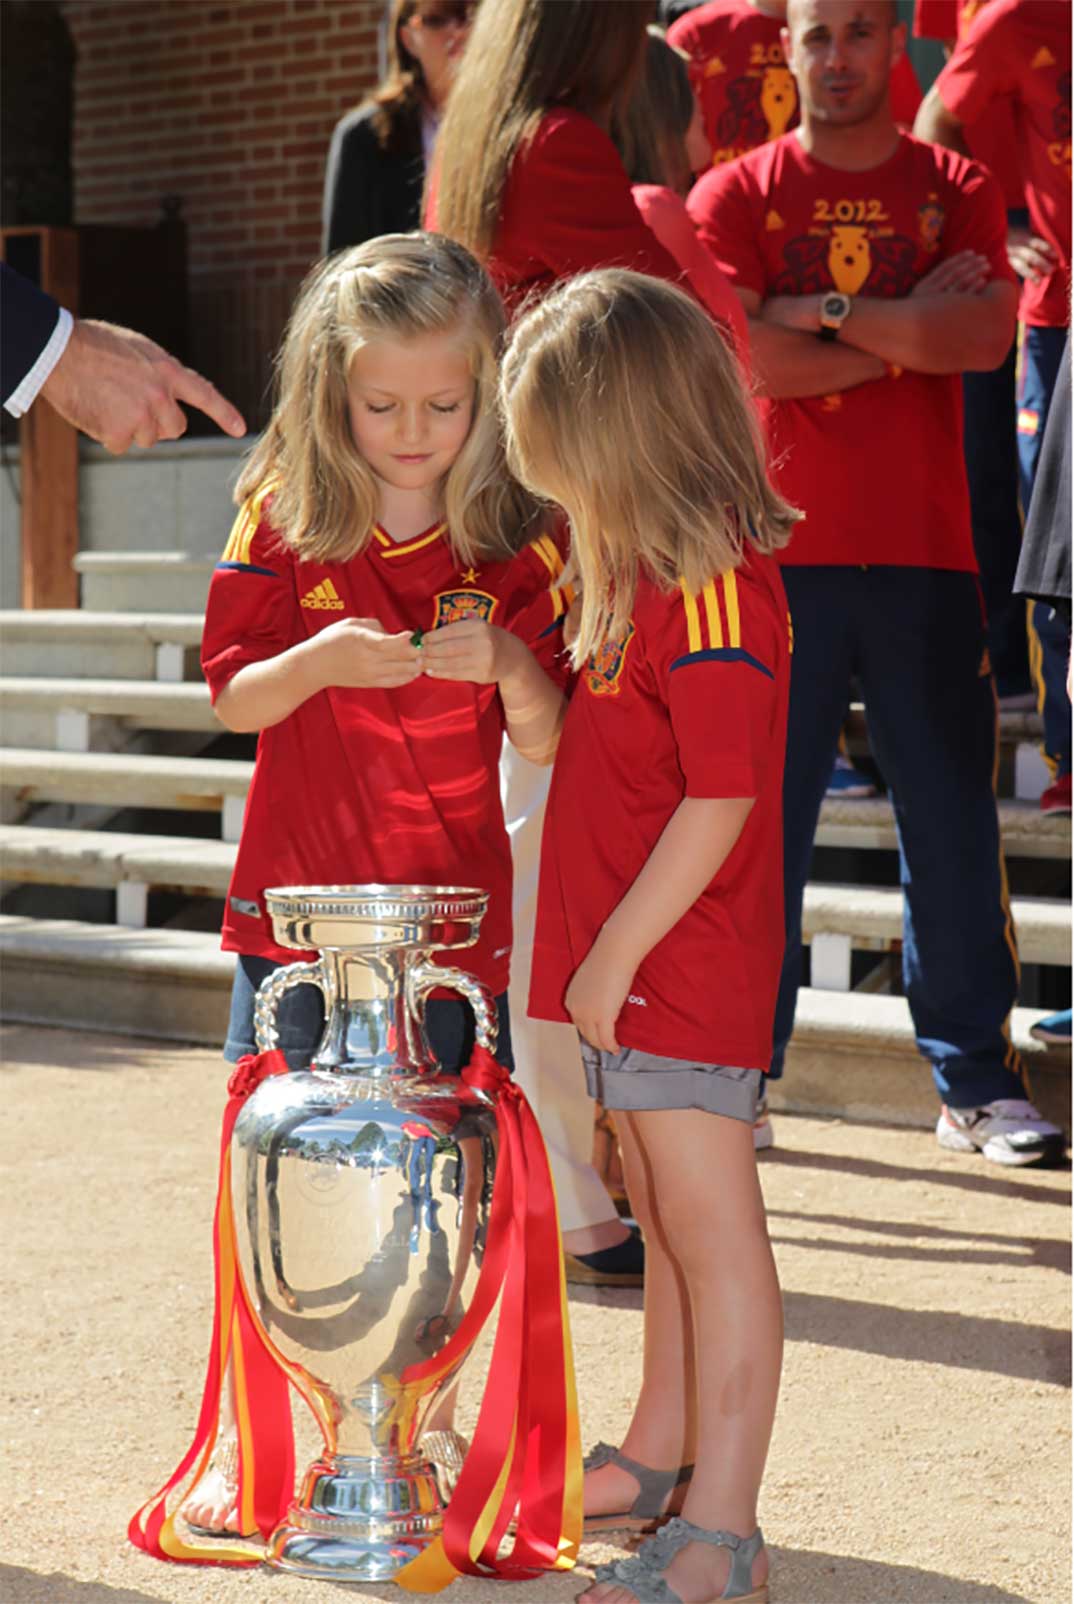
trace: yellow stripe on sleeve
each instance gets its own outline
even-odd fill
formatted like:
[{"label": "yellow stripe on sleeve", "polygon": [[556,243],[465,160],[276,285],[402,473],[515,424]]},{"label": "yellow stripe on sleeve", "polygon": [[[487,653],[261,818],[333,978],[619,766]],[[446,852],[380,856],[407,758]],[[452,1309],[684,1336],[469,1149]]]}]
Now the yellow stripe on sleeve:
[{"label": "yellow stripe on sleeve", "polygon": [[730,648],[741,648],[741,631],[736,574],[732,571],[723,577],[724,597],[728,622]]},{"label": "yellow stripe on sleeve", "polygon": [[[553,579],[557,577],[558,553],[554,553],[557,561],[553,561],[549,554],[546,543],[546,537],[540,537],[529,543],[531,548],[539,558],[548,570],[550,575]],[[556,552],[553,545],[552,550]],[[558,564],[559,568],[563,564]]]},{"label": "yellow stripe on sleeve", "polygon": [[710,580],[703,588],[702,595],[704,600],[710,643],[713,649],[722,649],[724,643],[722,626],[714,581]]},{"label": "yellow stripe on sleeve", "polygon": [[243,503],[235,519],[221,561],[249,564],[252,545],[261,520],[263,503],[275,488],[275,481],[269,481]]},{"label": "yellow stripe on sleeve", "polygon": [[702,647],[702,639],[699,616],[696,599],[687,586],[684,580],[680,579],[680,587],[682,591],[687,624],[688,638],[688,648],[691,653],[700,651]]},{"label": "yellow stripe on sleeve", "polygon": [[554,577],[558,577],[562,572],[565,566],[564,561],[557,547],[551,537],[546,535],[540,538],[542,550],[547,553],[550,564],[550,570]]}]

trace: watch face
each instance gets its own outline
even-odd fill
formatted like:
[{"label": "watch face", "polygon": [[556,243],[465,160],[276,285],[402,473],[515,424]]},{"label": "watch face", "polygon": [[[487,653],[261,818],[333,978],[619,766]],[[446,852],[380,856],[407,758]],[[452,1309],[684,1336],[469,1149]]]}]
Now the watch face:
[{"label": "watch face", "polygon": [[842,294],[833,294],[826,297],[822,304],[822,310],[824,315],[831,318],[840,318],[845,316],[849,307],[848,298]]}]

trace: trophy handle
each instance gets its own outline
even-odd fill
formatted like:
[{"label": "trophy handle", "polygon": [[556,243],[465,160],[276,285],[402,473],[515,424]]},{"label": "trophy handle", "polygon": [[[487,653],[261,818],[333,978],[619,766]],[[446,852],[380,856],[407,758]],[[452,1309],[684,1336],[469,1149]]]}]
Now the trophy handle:
[{"label": "trophy handle", "polygon": [[321,960],[311,963],[299,962],[276,969],[260,986],[255,996],[254,1017],[255,1042],[259,1053],[277,1048],[279,1040],[276,1018],[279,1002],[286,992],[301,984],[312,984],[318,987],[327,998],[324,969]]},{"label": "trophy handle", "polygon": [[465,970],[424,961],[412,966],[408,974],[410,1001],[416,1012],[424,1010],[424,1003],[429,993],[439,987],[444,987],[458,992],[470,1005],[475,1015],[476,1025],[475,1038],[477,1044],[494,1056],[498,1038],[499,1017],[495,998],[490,989]]}]

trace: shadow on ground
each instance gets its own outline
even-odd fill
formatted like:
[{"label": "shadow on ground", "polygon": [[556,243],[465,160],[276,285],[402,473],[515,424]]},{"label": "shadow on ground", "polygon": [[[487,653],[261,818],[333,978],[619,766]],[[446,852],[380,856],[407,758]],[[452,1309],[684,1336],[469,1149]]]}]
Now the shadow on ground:
[{"label": "shadow on ground", "polygon": [[[773,1604],[1039,1604],[1026,1595],[975,1581],[949,1577],[937,1572],[817,1552],[773,1547]],[[160,1595],[93,1581],[82,1581],[58,1574],[42,1575],[20,1567],[0,1565],[0,1595],[7,1604],[159,1604]],[[484,1597],[510,1598],[539,1600],[542,1583],[538,1580],[529,1585],[456,1582],[444,1599],[472,1604]],[[340,1584],[339,1592],[353,1600],[374,1599],[386,1602],[407,1597],[392,1586],[372,1588]],[[241,1578],[214,1573],[213,1583],[206,1583],[205,1598],[223,1603]],[[291,1581],[264,1571],[259,1578],[259,1593],[270,1604],[273,1585]],[[579,1575],[579,1591],[585,1575]]]}]

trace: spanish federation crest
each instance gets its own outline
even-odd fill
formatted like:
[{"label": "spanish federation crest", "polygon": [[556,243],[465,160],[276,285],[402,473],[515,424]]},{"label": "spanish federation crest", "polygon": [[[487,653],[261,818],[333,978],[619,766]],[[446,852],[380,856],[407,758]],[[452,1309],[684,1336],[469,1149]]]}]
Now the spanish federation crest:
[{"label": "spanish federation crest", "polygon": [[625,663],[627,649],[635,631],[632,620],[622,637],[617,640],[607,640],[592,653],[585,666],[584,673],[586,687],[592,695],[617,695],[619,691],[619,682]]},{"label": "spanish federation crest", "polygon": [[439,592],[435,597],[435,611],[432,625],[433,629],[464,620],[473,619],[490,622],[497,605],[497,598],[486,592],[470,589]]}]

